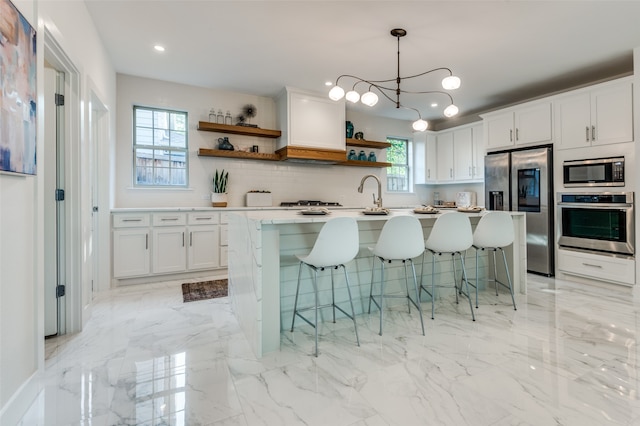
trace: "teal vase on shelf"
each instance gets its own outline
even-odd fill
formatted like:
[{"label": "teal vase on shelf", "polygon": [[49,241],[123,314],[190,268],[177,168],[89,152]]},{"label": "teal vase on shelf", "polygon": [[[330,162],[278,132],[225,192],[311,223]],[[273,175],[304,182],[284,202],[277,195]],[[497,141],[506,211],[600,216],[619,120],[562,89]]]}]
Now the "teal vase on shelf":
[{"label": "teal vase on shelf", "polygon": [[348,138],[352,138],[353,136],[354,131],[354,127],[352,123],[350,121],[346,121],[346,137]]},{"label": "teal vase on shelf", "polygon": [[371,151],[368,157],[368,161],[371,162],[376,162],[377,160],[375,153],[373,151]]}]

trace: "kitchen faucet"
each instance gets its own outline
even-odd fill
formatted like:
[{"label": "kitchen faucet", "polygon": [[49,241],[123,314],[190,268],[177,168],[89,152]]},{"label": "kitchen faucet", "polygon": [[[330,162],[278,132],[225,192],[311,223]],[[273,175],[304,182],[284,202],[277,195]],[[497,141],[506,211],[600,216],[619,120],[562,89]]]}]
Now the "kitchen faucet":
[{"label": "kitchen faucet", "polygon": [[366,179],[370,177],[374,178],[377,182],[378,188],[378,197],[376,201],[375,194],[371,194],[373,195],[373,202],[378,208],[382,208],[381,186],[381,183],[378,177],[374,175],[370,174],[369,175],[365,175],[362,179],[359,188],[358,186],[358,191],[359,193],[363,193],[363,186]]}]

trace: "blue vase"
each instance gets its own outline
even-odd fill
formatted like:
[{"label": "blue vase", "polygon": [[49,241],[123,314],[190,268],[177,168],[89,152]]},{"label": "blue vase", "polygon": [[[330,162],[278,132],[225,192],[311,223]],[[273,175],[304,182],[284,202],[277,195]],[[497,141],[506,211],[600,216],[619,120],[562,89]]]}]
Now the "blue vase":
[{"label": "blue vase", "polygon": [[355,150],[351,149],[348,156],[348,160],[357,160],[358,156],[356,154]]},{"label": "blue vase", "polygon": [[367,156],[365,152],[365,151],[361,150],[358,156],[358,160],[363,161],[367,161]]},{"label": "blue vase", "polygon": [[352,138],[353,136],[354,131],[354,127],[352,123],[350,121],[346,121],[346,137],[348,138]]},{"label": "blue vase", "polygon": [[376,162],[377,161],[375,153],[373,151],[371,152],[370,153],[368,157],[368,161],[372,162]]}]

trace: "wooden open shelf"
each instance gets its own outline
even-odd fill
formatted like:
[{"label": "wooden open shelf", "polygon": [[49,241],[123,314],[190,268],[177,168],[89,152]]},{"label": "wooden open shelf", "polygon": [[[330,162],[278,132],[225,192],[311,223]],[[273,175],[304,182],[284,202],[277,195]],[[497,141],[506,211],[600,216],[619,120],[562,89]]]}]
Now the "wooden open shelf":
[{"label": "wooden open shelf", "polygon": [[382,168],[391,167],[393,163],[383,162],[375,162],[355,160],[348,160],[339,164],[347,166],[370,167],[375,167]]},{"label": "wooden open shelf", "polygon": [[220,124],[203,121],[199,121],[197,130],[241,135],[248,136],[252,136],[270,138],[278,138],[282,135],[280,130],[263,129],[254,127]]},{"label": "wooden open shelf", "polygon": [[381,149],[385,149],[391,146],[391,144],[387,142],[367,141],[368,140],[348,138],[346,140],[346,145],[348,146],[368,148]]},{"label": "wooden open shelf", "polygon": [[249,159],[253,160],[276,161],[280,161],[280,156],[276,154],[262,153],[257,153],[240,151],[220,150],[214,149],[200,148],[198,152],[198,156],[220,157],[231,158]]}]

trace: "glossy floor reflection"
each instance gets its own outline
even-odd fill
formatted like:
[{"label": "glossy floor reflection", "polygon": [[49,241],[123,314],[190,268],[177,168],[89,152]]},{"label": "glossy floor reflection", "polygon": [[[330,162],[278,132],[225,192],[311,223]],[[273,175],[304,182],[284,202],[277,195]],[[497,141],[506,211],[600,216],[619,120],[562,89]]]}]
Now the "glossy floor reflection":
[{"label": "glossy floor reflection", "polygon": [[48,340],[44,391],[24,420],[23,425],[475,425],[640,425],[638,350],[639,310],[635,290],[623,287],[594,287],[529,275],[529,295],[517,295],[518,311],[514,311],[504,290],[498,298],[489,291],[482,294],[476,322],[470,321],[466,302],[456,306],[453,297],[437,301],[435,321],[425,317],[426,337],[422,337],[415,309],[409,316],[405,304],[397,304],[385,317],[384,336],[378,336],[378,313],[358,317],[361,345],[356,347],[350,320],[322,325],[318,358],[313,357],[313,329],[301,322],[293,333],[282,332],[282,350],[256,360],[243,336],[225,298],[182,304],[179,282],[116,289],[96,301],[91,319],[83,333]]}]

